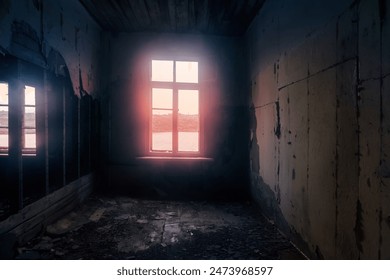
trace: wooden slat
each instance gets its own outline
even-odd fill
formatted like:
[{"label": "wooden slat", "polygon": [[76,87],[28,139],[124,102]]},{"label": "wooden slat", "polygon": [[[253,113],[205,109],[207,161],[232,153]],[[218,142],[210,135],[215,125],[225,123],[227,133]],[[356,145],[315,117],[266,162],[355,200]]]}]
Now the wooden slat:
[{"label": "wooden slat", "polygon": [[[223,34],[223,26],[223,17],[225,13],[226,7],[227,9],[226,4],[230,4],[224,0],[215,0],[213,1],[209,1],[208,7],[209,11],[209,20],[208,25],[207,32],[213,34]],[[233,25],[229,25],[226,31],[230,33],[230,29],[236,27]],[[243,2],[245,1],[240,1]]]},{"label": "wooden slat", "polygon": [[104,11],[104,10],[101,5],[98,5],[89,0],[80,0],[80,1],[84,7],[92,17],[103,29],[108,30],[113,30],[118,27],[112,25],[112,22],[110,18],[106,16],[101,12]]},{"label": "wooden slat", "polygon": [[186,31],[188,27],[188,0],[176,0],[176,30],[180,32]]},{"label": "wooden slat", "polygon": [[207,30],[209,19],[209,0],[198,0],[200,1],[196,1],[195,12],[196,10],[196,19],[197,23],[196,25],[199,31],[204,32],[208,31]]},{"label": "wooden slat", "polygon": [[151,29],[156,30],[160,29],[158,28],[163,28],[164,30],[168,27],[166,21],[162,20],[160,12],[160,6],[158,1],[154,0],[144,0],[145,2],[145,6],[147,9],[148,13],[150,17],[151,27]]},{"label": "wooden slat", "polygon": [[215,28],[215,33],[222,33],[222,34],[231,32],[233,22],[232,17],[233,16],[236,9],[237,1],[229,0],[225,0],[223,6],[221,2],[216,3],[218,7],[221,6],[221,8],[217,10],[217,15],[212,19],[215,23],[214,30]]},{"label": "wooden slat", "polygon": [[[158,0],[159,12],[159,16],[160,20],[159,25],[160,23],[160,29],[162,26],[163,30],[164,31],[172,31],[171,21],[170,16],[170,9],[167,0]],[[159,26],[155,26],[155,31],[158,31]],[[152,1],[154,0],[150,0]]]},{"label": "wooden slat", "polygon": [[176,15],[175,0],[167,0],[168,3],[167,3],[169,14],[170,24],[171,28],[169,28],[173,31],[176,31]]},{"label": "wooden slat", "polygon": [[199,33],[225,35],[239,35],[244,33],[262,5],[265,0],[154,0],[109,0],[105,1],[91,0],[79,0],[103,29],[118,32],[145,32],[149,31],[166,32],[176,32]]},{"label": "wooden slat", "polygon": [[142,29],[139,31],[145,31],[149,29],[151,23],[147,8],[145,4],[144,0],[128,0],[129,6],[132,10],[136,19],[141,27],[140,29]]},{"label": "wooden slat", "polygon": [[[231,31],[232,35],[237,35],[243,32],[246,28],[245,24],[247,20],[246,18],[245,11],[248,5],[247,1],[238,1],[236,6],[235,9],[233,20],[234,20],[235,24],[231,26]],[[253,0],[249,0],[251,1]]]},{"label": "wooden slat", "polygon": [[115,1],[111,1],[114,8],[117,12],[116,13],[118,16],[120,20],[122,25],[127,29],[125,30],[135,30],[139,28],[138,21],[134,20],[134,15],[127,2],[123,1],[117,1],[113,0]]},{"label": "wooden slat", "polygon": [[188,30],[191,31],[196,31],[196,26],[195,9],[195,1],[197,0],[188,0]]},{"label": "wooden slat", "polygon": [[92,175],[86,175],[63,188],[53,193],[22,209],[20,213],[11,216],[6,220],[0,223],[0,241],[2,236],[13,234],[20,245],[27,241],[37,233],[45,226],[50,223],[69,212],[89,195],[91,191]]}]

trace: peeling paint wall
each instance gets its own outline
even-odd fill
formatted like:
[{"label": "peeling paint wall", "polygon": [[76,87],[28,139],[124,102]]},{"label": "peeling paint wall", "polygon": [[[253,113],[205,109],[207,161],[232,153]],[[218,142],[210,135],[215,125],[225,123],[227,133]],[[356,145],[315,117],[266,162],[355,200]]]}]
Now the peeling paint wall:
[{"label": "peeling paint wall", "polygon": [[[33,0],[23,0],[17,1],[3,0],[0,9],[0,54],[10,54],[25,60],[44,67],[51,62],[48,61],[50,52],[54,50],[62,55],[66,63],[73,86],[76,95],[87,94],[97,97],[101,85],[98,77],[99,71],[100,42],[101,30],[88,14],[78,1]],[[15,34],[20,39],[15,45]],[[58,69],[59,72],[65,66],[57,65]],[[42,58],[37,60],[37,52]],[[25,38],[20,38],[22,33]]]},{"label": "peeling paint wall", "polygon": [[266,214],[282,228],[305,253],[314,258],[339,259],[390,259],[390,183],[389,179],[390,107],[390,91],[389,86],[390,64],[390,1],[384,0],[339,1],[297,2],[280,0],[266,2],[247,34],[247,46],[250,57],[249,63],[252,86],[252,109],[251,142],[252,194]]}]

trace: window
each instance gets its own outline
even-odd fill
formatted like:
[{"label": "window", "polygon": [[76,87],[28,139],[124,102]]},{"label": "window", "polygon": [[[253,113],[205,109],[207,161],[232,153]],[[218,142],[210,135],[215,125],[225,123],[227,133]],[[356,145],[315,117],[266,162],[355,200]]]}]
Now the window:
[{"label": "window", "polygon": [[8,84],[3,82],[0,82],[0,152],[3,153],[8,153],[9,143],[9,107],[8,88]]},{"label": "window", "polygon": [[151,111],[150,134],[150,152],[163,153],[175,155],[186,154],[195,154],[200,152],[200,129],[199,106],[198,62],[192,61],[152,60],[151,67]]},{"label": "window", "polygon": [[[34,155],[36,151],[36,103],[35,88],[30,86],[24,86],[23,111],[23,130],[22,134],[23,140],[23,154],[27,154]],[[10,135],[9,126],[9,89],[8,84],[4,82],[0,82],[0,153],[7,155],[9,147],[9,133]]]},{"label": "window", "polygon": [[23,132],[23,153],[35,153],[36,147],[36,107],[35,88],[30,86],[25,86],[24,93],[24,99]]}]

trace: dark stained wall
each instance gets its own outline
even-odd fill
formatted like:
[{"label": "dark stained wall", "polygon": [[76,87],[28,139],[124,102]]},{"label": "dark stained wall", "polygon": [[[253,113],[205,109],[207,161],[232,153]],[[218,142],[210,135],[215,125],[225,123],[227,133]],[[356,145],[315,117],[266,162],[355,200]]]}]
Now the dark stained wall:
[{"label": "dark stained wall", "polygon": [[247,35],[252,84],[251,165],[252,193],[265,213],[278,224],[310,257],[332,259],[388,259],[390,255],[390,224],[389,159],[389,97],[390,1],[347,1],[318,1],[317,6],[310,2],[266,1],[262,11],[252,25]]},{"label": "dark stained wall", "polygon": [[[247,196],[249,175],[248,162],[248,112],[246,104],[248,103],[248,88],[245,82],[245,55],[240,38],[145,33],[121,34],[111,37],[108,52],[111,56],[111,60],[103,111],[103,153],[106,159],[104,167],[105,174],[104,178],[111,189],[119,189],[123,192],[153,195],[166,198],[243,197]],[[199,69],[201,115],[203,119],[204,151],[201,159],[186,160],[172,159],[145,159],[148,151],[148,100],[150,92],[149,79],[151,58],[193,59],[199,62]]]},{"label": "dark stained wall", "polygon": [[[98,143],[98,108],[96,99],[99,95],[100,81],[99,77],[100,28],[77,1],[32,1],[28,0],[14,1],[4,0],[0,6],[0,81],[9,84],[9,152],[0,154],[0,258],[13,256],[17,244],[21,245],[42,230],[44,226],[71,210],[92,191],[93,180],[92,171]],[[23,94],[25,85],[34,86],[36,90],[36,137],[37,145],[35,154],[22,153]]]}]

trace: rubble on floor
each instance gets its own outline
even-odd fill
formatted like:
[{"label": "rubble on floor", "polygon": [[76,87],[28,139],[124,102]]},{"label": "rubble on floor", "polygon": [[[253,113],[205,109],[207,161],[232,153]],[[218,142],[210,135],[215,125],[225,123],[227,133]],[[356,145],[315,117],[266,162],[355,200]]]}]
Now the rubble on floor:
[{"label": "rubble on floor", "polygon": [[19,248],[17,259],[305,259],[302,255],[281,235],[275,226],[263,218],[250,203],[221,203],[199,202],[157,201],[131,199],[127,197],[118,197],[112,198],[93,196],[83,205],[48,227],[42,235]]}]

